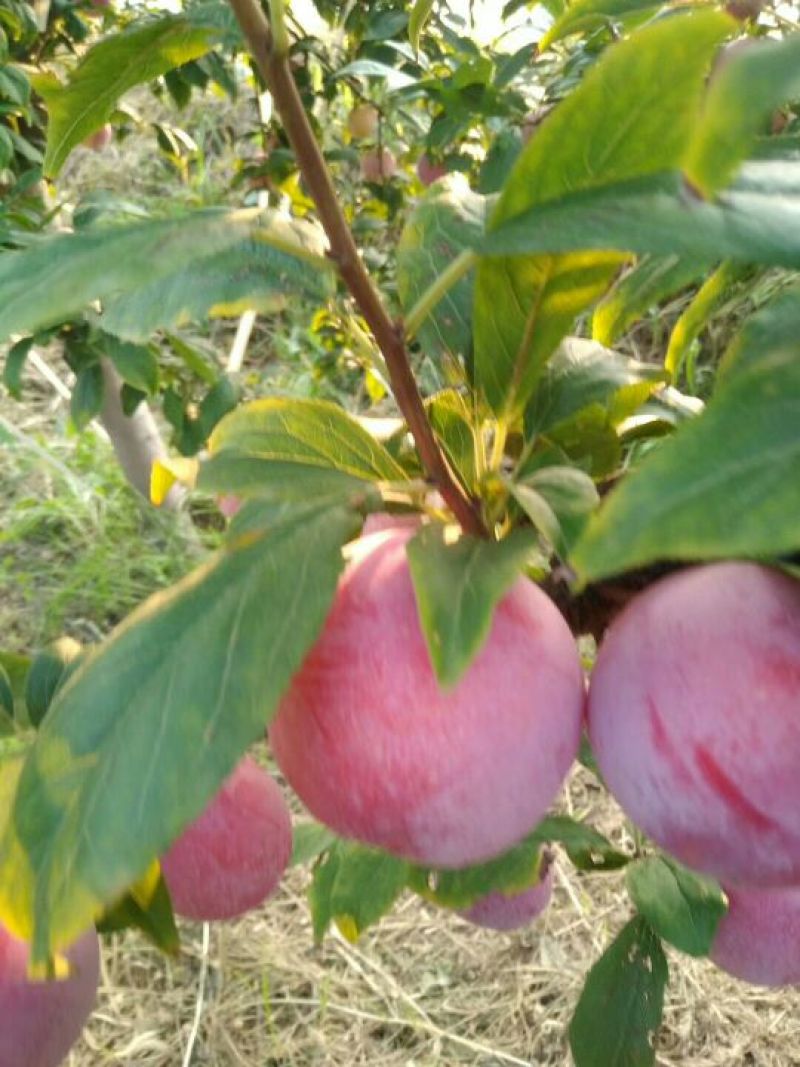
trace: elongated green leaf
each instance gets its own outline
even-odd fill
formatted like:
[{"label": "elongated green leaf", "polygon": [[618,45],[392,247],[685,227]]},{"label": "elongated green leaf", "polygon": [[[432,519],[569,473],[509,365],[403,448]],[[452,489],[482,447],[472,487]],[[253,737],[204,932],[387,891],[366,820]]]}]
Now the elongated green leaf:
[{"label": "elongated green leaf", "polygon": [[468,908],[486,894],[496,891],[509,894],[521,893],[536,883],[540,875],[542,839],[534,832],[511,849],[487,862],[456,870],[441,870],[418,867],[411,868],[409,875],[409,887],[425,899],[445,907],[456,909]]},{"label": "elongated green leaf", "polygon": [[118,901],[105,911],[96,925],[101,934],[133,928],[139,929],[158,948],[169,955],[177,955],[180,949],[180,940],[168,891],[158,865],[154,864],[151,870]]},{"label": "elongated green leaf", "polygon": [[655,1062],[653,1038],[661,1023],[664,993],[668,978],[668,967],[660,941],[643,919],[635,918],[629,922],[589,972],[569,1030],[570,1044],[576,1067],[651,1067]]},{"label": "elongated green leaf", "polygon": [[154,394],[158,385],[158,365],[156,357],[150,349],[145,346],[121,342],[110,336],[102,342],[105,353],[111,360],[123,381],[145,394]]},{"label": "elongated green leaf", "polygon": [[73,424],[81,432],[100,412],[102,407],[104,391],[104,381],[101,368],[98,362],[82,367],[78,374],[72,391],[70,403],[70,413]]},{"label": "elongated green leaf", "polygon": [[407,552],[423,631],[437,678],[443,686],[452,686],[459,680],[479,651],[490,631],[494,609],[518,576],[537,543],[530,531],[517,530],[500,542],[484,541],[464,535],[453,543],[448,543],[446,527],[436,524],[424,526],[408,544]]},{"label": "elongated green leaf", "polygon": [[531,520],[562,558],[566,558],[570,549],[582,532],[591,514],[599,504],[599,496],[593,481],[584,471],[572,466],[547,465],[527,475],[521,482],[508,481],[509,489]]},{"label": "elongated green leaf", "polygon": [[711,318],[717,305],[729,294],[730,287],[743,272],[742,264],[726,261],[717,268],[700,288],[690,303],[680,316],[671,333],[664,364],[672,380],[676,380],[692,345]]},{"label": "elongated green leaf", "polygon": [[662,5],[656,0],[575,0],[555,22],[538,44],[539,52],[543,52],[556,42],[572,34],[586,32],[630,14],[646,13]]},{"label": "elongated green leaf", "polygon": [[337,498],[341,501],[364,499],[371,487],[362,479],[340,470],[316,465],[256,456],[226,448],[202,464],[197,481],[198,488],[209,493],[233,495],[278,503],[296,502],[301,505],[311,499]]},{"label": "elongated green leaf", "polygon": [[338,405],[324,401],[274,398],[265,398],[241,406],[221,421],[212,435],[209,445],[212,455],[228,450],[258,458],[330,469],[364,480],[406,481],[405,472],[384,447]]},{"label": "elongated green leaf", "polygon": [[290,866],[304,865],[332,847],[337,839],[335,834],[322,824],[309,821],[293,826],[293,846],[290,862]]},{"label": "elongated green leaf", "polygon": [[428,416],[437,438],[446,454],[451,465],[460,476],[467,488],[474,489],[477,481],[477,451],[481,446],[473,429],[473,420],[464,396],[455,390],[445,390],[436,394],[425,403]]},{"label": "elongated green leaf", "polygon": [[44,169],[46,176],[55,178],[73,148],[107,122],[113,113],[121,96],[132,88],[206,53],[214,42],[211,29],[192,24],[180,17],[169,16],[104,38],[88,51],[64,85],[51,75],[34,76],[32,82],[45,103],[49,118]]},{"label": "elongated green leaf", "polygon": [[482,248],[490,254],[521,254],[587,248],[617,248],[639,253],[674,254],[716,261],[729,257],[742,262],[800,268],[800,164],[768,161],[747,163],[732,187],[714,201],[704,201],[692,195],[679,171],[669,171],[567,196],[522,214],[485,236]]},{"label": "elongated green leaf", "polygon": [[31,333],[74,316],[95,300],[137,288],[174,273],[194,257],[219,251],[242,240],[252,227],[255,212],[198,211],[184,218],[143,222],[123,227],[110,227],[42,240],[21,251],[5,252],[0,259],[0,341],[15,333]]},{"label": "elongated green leaf", "polygon": [[315,867],[312,885],[309,893],[315,941],[321,942],[331,923],[335,922],[343,935],[354,942],[367,927],[377,922],[392,906],[406,885],[409,874],[409,864],[384,852],[347,841],[336,840]]},{"label": "elongated green leaf", "polygon": [[415,0],[409,18],[408,33],[410,42],[415,51],[419,51],[420,38],[425,25],[433,10],[434,4],[434,0]]},{"label": "elongated green leaf", "polygon": [[11,396],[18,400],[21,396],[22,378],[22,372],[33,344],[33,338],[23,338],[10,347],[6,355],[3,377],[3,382]]},{"label": "elongated green leaf", "polygon": [[[795,290],[746,326],[738,343],[737,369],[724,376],[703,414],[683,425],[610,494],[574,551],[570,561],[584,579],[592,579],[662,559],[704,559],[730,556],[771,555],[796,550],[800,539],[800,296]],[[753,348],[764,336],[759,328],[762,318],[772,325],[774,337],[783,332],[783,343],[772,348]]]},{"label": "elongated green leaf", "polygon": [[640,914],[645,918],[657,935],[688,954],[701,957],[708,954],[719,923],[727,908],[725,898],[719,886],[714,880],[691,871],[665,856],[651,856],[635,861],[626,868],[626,882],[630,895]]},{"label": "elongated green leaf", "polygon": [[664,299],[672,295],[708,273],[709,263],[673,254],[666,256],[644,255],[636,265],[595,308],[592,323],[592,335],[594,340],[605,346],[610,346],[640,317]]},{"label": "elongated green leaf", "polygon": [[[411,213],[400,239],[397,257],[397,277],[398,293],[403,311],[407,313],[460,253],[477,243],[483,235],[488,203],[486,198],[470,191],[462,177],[453,176],[437,184]],[[469,363],[472,349],[472,308],[474,271],[461,278],[434,308],[419,330],[418,337],[424,352],[436,362],[461,359]]]},{"label": "elongated green leaf", "polygon": [[[237,316],[250,309],[266,313],[282,308],[290,294],[301,294],[313,300],[322,302],[331,295],[334,283],[332,270],[322,259],[324,243],[320,229],[300,220],[286,220],[276,214],[266,222],[259,220],[261,234],[283,237],[283,248],[277,248],[258,235],[209,256],[194,257],[174,272],[105,303],[101,323],[104,330],[131,341],[146,341],[154,332],[209,318]],[[316,253],[320,260],[310,264],[303,256],[305,252]],[[298,255],[291,254],[286,248],[297,247]]]},{"label": "elongated green leaf", "polygon": [[15,704],[14,695],[10,678],[4,667],[0,664],[0,716],[5,716],[6,721],[13,720]]},{"label": "elongated green leaf", "polygon": [[550,362],[525,413],[526,432],[530,434],[546,432],[572,418],[584,409],[599,404],[614,422],[624,419],[644,403],[657,385],[666,379],[662,369],[626,357],[597,343],[578,338],[566,338]]},{"label": "elongated green leaf", "polygon": [[800,99],[800,32],[779,40],[748,41],[747,46],[722,60],[710,84],[702,115],[684,159],[684,169],[693,185],[709,196],[727,185],[743,159],[751,152],[758,134],[776,107]]},{"label": "elongated green leaf", "polygon": [[275,525],[266,533],[245,537],[167,592],[151,598],[94,651],[57,695],[19,779],[12,823],[0,845],[0,913],[6,925],[33,939],[33,962],[42,962],[84,930],[98,912],[118,897],[202,810],[249,744],[262,734],[280,697],[322,625],[342,566],[341,545],[357,532],[359,521],[341,507]]},{"label": "elongated green leaf", "polygon": [[[545,119],[515,165],[489,223],[484,249],[495,251],[494,233],[515,226],[519,215],[539,214],[544,206],[567,195],[648,174],[679,163],[693,130],[713,53],[731,27],[731,20],[712,11],[679,15],[650,25],[609,50],[587,74],[581,84]],[[600,297],[612,280],[621,258],[598,250],[598,254],[502,261],[483,259],[478,269],[475,302],[475,377],[495,411],[513,414],[527,401],[546,361],[578,313]]]}]

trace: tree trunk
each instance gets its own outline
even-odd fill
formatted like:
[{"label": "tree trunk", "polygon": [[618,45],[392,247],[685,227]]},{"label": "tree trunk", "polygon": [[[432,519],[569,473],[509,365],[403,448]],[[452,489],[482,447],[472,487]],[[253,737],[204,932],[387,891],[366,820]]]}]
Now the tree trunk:
[{"label": "tree trunk", "polygon": [[[101,364],[104,382],[104,399],[99,418],[109,436],[120,464],[130,484],[149,501],[151,468],[154,460],[166,457],[167,450],[152,412],[145,402],[140,403],[132,415],[128,417],[122,410],[120,394],[123,382],[110,360],[103,358]],[[163,505],[167,509],[177,510],[186,494],[181,486],[173,486]]]}]

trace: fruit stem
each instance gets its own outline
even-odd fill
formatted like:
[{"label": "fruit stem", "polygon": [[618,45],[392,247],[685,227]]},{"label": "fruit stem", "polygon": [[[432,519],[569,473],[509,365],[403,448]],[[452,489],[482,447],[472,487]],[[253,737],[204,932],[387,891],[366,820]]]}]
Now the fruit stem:
[{"label": "fruit stem", "polygon": [[[257,0],[230,0],[230,5],[241,27],[259,71],[271,93],[307,188],[316,205],[322,225],[328,237],[332,258],[385,358],[394,396],[413,436],[424,467],[465,532],[482,537],[488,537],[478,502],[470,497],[456,479],[439,447],[424,409],[423,401],[411,368],[401,325],[392,320],[362,261],[341,207],[328,169],[311,127],[291,71],[287,55],[276,48],[270,28]],[[270,7],[283,9],[282,0],[276,0]]]},{"label": "fruit stem", "polygon": [[444,271],[422,295],[406,316],[404,322],[406,338],[410,340],[415,337],[421,326],[436,306],[464,275],[468,273],[477,262],[477,254],[470,249],[466,249],[460,253]]}]

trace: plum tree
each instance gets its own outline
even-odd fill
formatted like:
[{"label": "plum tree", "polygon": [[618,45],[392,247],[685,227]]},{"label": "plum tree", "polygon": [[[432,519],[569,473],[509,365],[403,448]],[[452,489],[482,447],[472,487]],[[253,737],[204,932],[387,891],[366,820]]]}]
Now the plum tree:
[{"label": "plum tree", "polygon": [[460,917],[475,925],[498,931],[511,931],[527,925],[540,915],[548,905],[552,894],[553,876],[552,862],[545,860],[539,879],[533,886],[519,893],[509,894],[498,891],[491,892],[477,901],[469,908],[459,912]]},{"label": "plum tree", "polygon": [[800,887],[767,889],[734,888],[727,890],[729,908],[718,927],[709,957],[723,970],[750,983],[771,986],[779,986],[800,983]]},{"label": "plum tree", "polygon": [[389,179],[396,173],[397,163],[394,155],[389,148],[384,147],[380,149],[371,149],[361,157],[361,169],[362,177],[367,181],[375,183],[383,182]]},{"label": "plum tree", "polygon": [[64,980],[30,981],[27,971],[29,949],[25,943],[0,926],[0,1067],[55,1067],[62,1062],[79,1036],[94,1006],[99,982],[99,942],[94,930],[88,932],[71,946],[65,954],[70,966],[70,976]]},{"label": "plum tree", "polygon": [[800,881],[800,709],[800,583],[777,570],[751,563],[727,562],[689,568],[662,580],[634,599],[610,627],[601,648],[590,684],[588,722],[592,747],[608,787],[629,816],[660,845],[688,865],[734,885],[786,885]]},{"label": "plum tree", "polygon": [[361,104],[352,109],[348,117],[348,128],[351,135],[354,139],[361,140],[372,137],[376,134],[379,125],[380,117],[378,109],[370,104]]},{"label": "plum tree", "polygon": [[186,918],[207,921],[233,918],[259,905],[276,889],[291,856],[292,836],[290,813],[276,782],[250,758],[245,756],[205,810],[173,844],[162,860],[162,870],[176,913]]},{"label": "plum tree", "polygon": [[315,816],[338,832],[432,866],[457,867],[485,860],[513,845],[539,820],[555,796],[577,753],[584,702],[583,677],[573,636],[549,597],[526,579],[519,578],[497,607],[488,639],[459,683],[445,691],[435,678],[419,620],[406,551],[410,530],[389,530],[358,541],[323,630],[282,701],[270,732],[274,753],[290,784]]},{"label": "plum tree", "polygon": [[427,154],[423,154],[418,160],[416,168],[418,178],[423,185],[429,186],[449,173],[448,169],[444,163],[434,161]]}]

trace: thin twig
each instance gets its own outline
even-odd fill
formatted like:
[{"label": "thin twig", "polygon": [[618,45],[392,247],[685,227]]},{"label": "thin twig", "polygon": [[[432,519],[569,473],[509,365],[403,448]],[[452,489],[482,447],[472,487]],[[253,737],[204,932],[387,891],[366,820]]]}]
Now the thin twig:
[{"label": "thin twig", "polygon": [[456,479],[440,449],[426,415],[422,399],[410,365],[402,324],[392,320],[362,261],[341,207],[332,179],[310,124],[292,74],[288,58],[273,47],[269,26],[257,0],[229,0],[260,72],[270,90],[305,183],[316,207],[330,244],[331,255],[385,358],[394,395],[412,433],[423,465],[464,530],[478,536],[487,536],[478,502],[470,498]]}]

